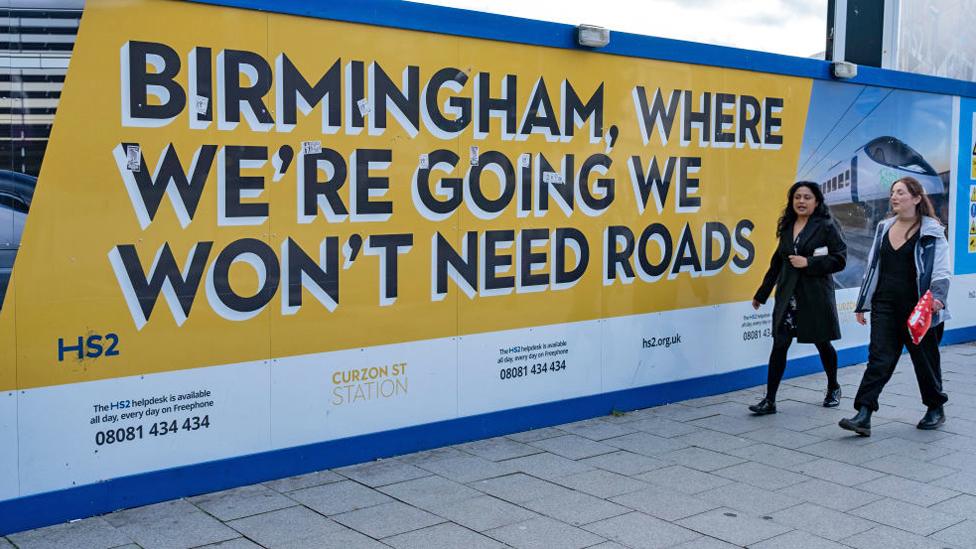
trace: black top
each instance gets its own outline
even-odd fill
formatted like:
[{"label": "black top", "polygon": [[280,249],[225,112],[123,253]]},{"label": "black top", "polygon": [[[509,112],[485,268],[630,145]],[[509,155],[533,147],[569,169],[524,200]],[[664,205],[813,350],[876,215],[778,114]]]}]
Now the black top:
[{"label": "black top", "polygon": [[917,275],[914,254],[914,250],[920,233],[916,231],[899,249],[895,250],[890,241],[890,232],[885,235],[880,249],[878,283],[872,302],[888,302],[914,306],[918,299],[917,284]]}]

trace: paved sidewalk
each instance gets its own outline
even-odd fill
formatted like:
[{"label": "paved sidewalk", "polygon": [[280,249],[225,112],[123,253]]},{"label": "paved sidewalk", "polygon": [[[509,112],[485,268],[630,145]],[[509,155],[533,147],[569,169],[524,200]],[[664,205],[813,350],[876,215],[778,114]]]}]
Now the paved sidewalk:
[{"label": "paved sidewalk", "polygon": [[845,397],[840,409],[821,408],[825,378],[820,374],[786,381],[780,391],[779,414],[752,418],[745,407],[761,397],[762,387],[444,448],[139,508],[0,538],[0,549],[57,548],[383,548],[664,548],[960,548],[976,548],[976,344],[964,344],[943,349],[948,421],[940,431],[922,432],[913,427],[924,411],[907,355],[883,394],[881,411],[874,416],[872,438],[857,438],[835,426],[839,418],[852,415],[851,402],[864,365],[840,370]]}]

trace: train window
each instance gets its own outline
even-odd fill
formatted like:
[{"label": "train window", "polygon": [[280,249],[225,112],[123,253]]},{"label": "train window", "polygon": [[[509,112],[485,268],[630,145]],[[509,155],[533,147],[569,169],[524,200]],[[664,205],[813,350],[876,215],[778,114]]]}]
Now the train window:
[{"label": "train window", "polygon": [[935,171],[918,152],[900,140],[891,136],[881,137],[871,141],[864,148],[865,152],[871,160],[887,166],[896,167],[922,174],[935,175]]}]

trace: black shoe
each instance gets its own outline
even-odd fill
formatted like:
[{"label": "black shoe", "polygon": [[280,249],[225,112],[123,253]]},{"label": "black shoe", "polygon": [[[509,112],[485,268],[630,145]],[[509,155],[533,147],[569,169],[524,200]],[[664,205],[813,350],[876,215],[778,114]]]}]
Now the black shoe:
[{"label": "black shoe", "polygon": [[870,419],[873,411],[866,407],[862,407],[853,418],[845,418],[839,421],[839,426],[844,429],[855,432],[859,435],[867,437],[871,436],[871,430]]},{"label": "black shoe", "polygon": [[842,393],[841,388],[842,387],[838,386],[834,389],[828,389],[822,405],[824,407],[831,408],[839,406]]},{"label": "black shoe", "polygon": [[749,406],[749,410],[756,415],[764,415],[776,413],[776,406],[774,401],[764,397],[759,403]]},{"label": "black shoe", "polygon": [[937,428],[945,422],[945,414],[942,406],[929,409],[917,425],[917,429],[928,430],[932,430]]}]

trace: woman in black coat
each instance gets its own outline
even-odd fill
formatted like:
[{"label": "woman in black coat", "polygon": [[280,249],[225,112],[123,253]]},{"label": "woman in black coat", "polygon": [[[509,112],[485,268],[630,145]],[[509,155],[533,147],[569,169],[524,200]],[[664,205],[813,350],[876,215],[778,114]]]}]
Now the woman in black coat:
[{"label": "woman in black coat", "polygon": [[773,317],[773,345],[768,364],[767,395],[758,403],[748,408],[757,415],[776,413],[776,393],[785,371],[787,352],[794,338],[801,343],[816,344],[828,381],[823,407],[838,406],[842,391],[837,381],[837,353],[830,342],[841,338],[836,305],[832,274],[843,270],[846,264],[846,244],[825,203],[821,189],[815,182],[801,181],[792,185],[787,195],[788,201],[777,226],[778,246],[772,256],[769,268],[753,300],[753,307],[757,309],[766,302],[774,286],[776,290]]}]

